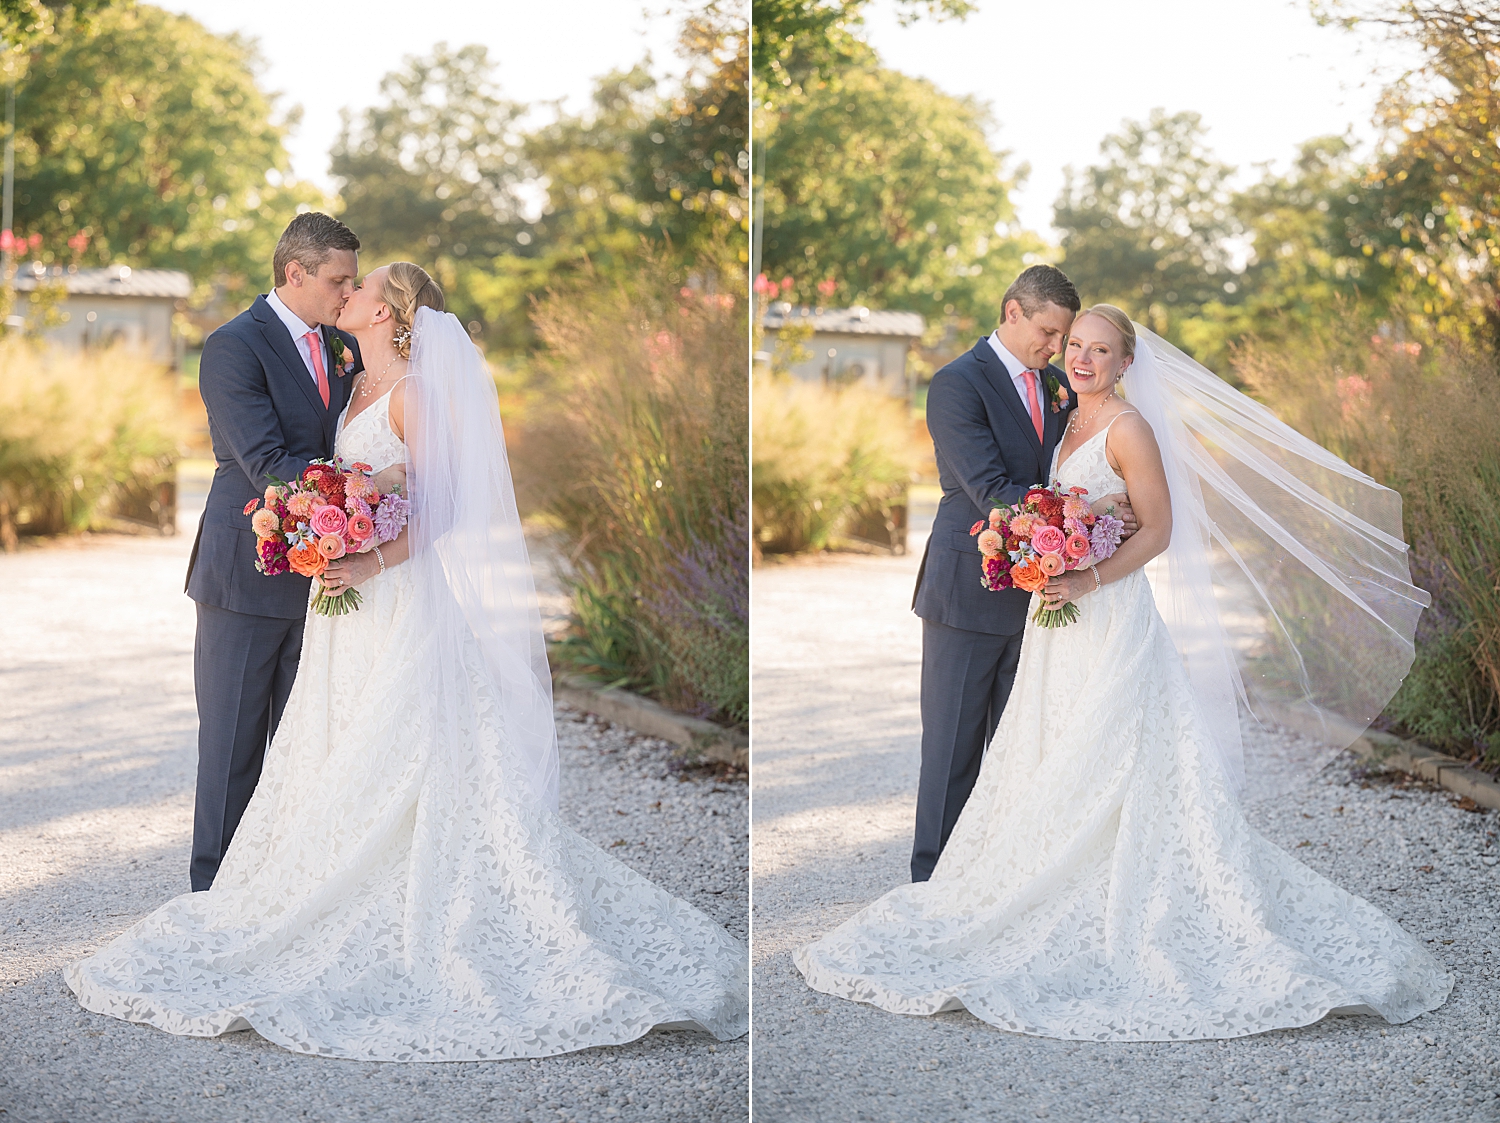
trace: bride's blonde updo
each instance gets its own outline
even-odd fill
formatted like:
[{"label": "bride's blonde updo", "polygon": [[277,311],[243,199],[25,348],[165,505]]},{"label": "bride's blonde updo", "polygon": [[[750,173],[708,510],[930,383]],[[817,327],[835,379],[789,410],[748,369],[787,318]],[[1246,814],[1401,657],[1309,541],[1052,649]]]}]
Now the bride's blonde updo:
[{"label": "bride's blonde updo", "polygon": [[1121,334],[1123,342],[1122,353],[1124,358],[1133,359],[1135,353],[1136,337],[1134,326],[1128,315],[1118,307],[1101,302],[1083,311],[1080,315],[1094,315],[1104,319]]},{"label": "bride's blonde updo", "polygon": [[381,298],[390,308],[396,329],[395,346],[401,357],[410,358],[411,330],[418,307],[428,307],[440,312],[445,310],[444,296],[441,289],[425,270],[412,262],[394,262],[388,266],[382,287]]}]

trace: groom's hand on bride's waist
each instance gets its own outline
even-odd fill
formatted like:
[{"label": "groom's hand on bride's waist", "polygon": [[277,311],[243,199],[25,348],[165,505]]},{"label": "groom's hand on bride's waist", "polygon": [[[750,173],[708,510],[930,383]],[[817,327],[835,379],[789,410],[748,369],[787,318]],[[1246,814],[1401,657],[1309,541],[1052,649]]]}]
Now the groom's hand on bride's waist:
[{"label": "groom's hand on bride's waist", "polygon": [[1121,520],[1124,525],[1122,540],[1131,537],[1138,529],[1138,525],[1126,493],[1114,493],[1095,501],[1092,506],[1096,515],[1109,514]]}]

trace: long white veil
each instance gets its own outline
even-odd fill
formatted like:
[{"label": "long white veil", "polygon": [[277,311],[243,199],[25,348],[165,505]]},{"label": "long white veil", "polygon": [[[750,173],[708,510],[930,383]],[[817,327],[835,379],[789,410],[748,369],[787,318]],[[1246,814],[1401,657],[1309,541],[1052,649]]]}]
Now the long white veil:
[{"label": "long white veil", "polygon": [[440,751],[463,752],[474,743],[469,717],[486,709],[485,671],[498,689],[498,722],[506,738],[499,750],[513,754],[535,807],[557,809],[559,769],[549,670],[531,566],[516,504],[494,383],[476,346],[454,315],[420,307],[415,316],[405,396],[405,437],[412,508],[408,530],[419,607],[431,623],[434,647],[430,653],[444,697],[441,708],[452,728],[444,730]]},{"label": "long white veil", "polygon": [[[1166,341],[1137,323],[1136,358],[1120,383],[1123,395],[1151,426],[1161,448],[1172,498],[1173,532],[1170,548],[1146,568],[1159,608],[1184,662],[1230,785],[1247,800],[1273,794],[1312,774],[1365,731],[1392,697],[1413,663],[1416,622],[1431,596],[1413,585],[1402,525],[1400,496],[1284,424],[1268,408],[1240,393]],[[1241,735],[1256,723],[1292,731],[1300,736]]]}]

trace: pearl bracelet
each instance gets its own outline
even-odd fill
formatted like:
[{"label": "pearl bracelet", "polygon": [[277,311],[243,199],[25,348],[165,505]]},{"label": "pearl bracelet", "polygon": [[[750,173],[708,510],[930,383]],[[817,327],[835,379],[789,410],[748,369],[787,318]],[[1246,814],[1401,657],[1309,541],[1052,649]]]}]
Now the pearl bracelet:
[{"label": "pearl bracelet", "polygon": [[386,570],[386,564],[383,559],[383,556],[378,546],[374,546],[373,551],[376,555],[379,566],[379,571],[382,575]]},{"label": "pearl bracelet", "polygon": [[1102,588],[1102,581],[1098,573],[1096,565],[1090,565],[1088,568],[1093,575],[1096,583],[1095,592]]}]

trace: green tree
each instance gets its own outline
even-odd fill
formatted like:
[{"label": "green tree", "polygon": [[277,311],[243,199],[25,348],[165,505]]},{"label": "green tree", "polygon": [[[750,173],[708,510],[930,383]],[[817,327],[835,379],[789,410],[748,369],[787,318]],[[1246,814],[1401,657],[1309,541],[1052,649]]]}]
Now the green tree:
[{"label": "green tree", "polygon": [[1063,266],[1088,302],[1103,301],[1118,304],[1160,334],[1183,344],[1182,326],[1211,303],[1222,304],[1238,290],[1227,242],[1241,231],[1229,181],[1234,169],[1218,161],[1206,147],[1201,116],[1188,112],[1170,115],[1155,109],[1147,122],[1127,121],[1101,143],[1102,162],[1079,172],[1067,169],[1064,188],[1054,208],[1054,225],[1062,232]]},{"label": "green tree", "polygon": [[284,127],[273,123],[271,103],[255,84],[255,55],[246,41],[212,35],[194,20],[142,5],[103,11],[85,25],[60,20],[58,33],[43,39],[17,92],[15,229],[19,235],[41,235],[40,260],[180,268],[190,273],[204,289],[214,279],[233,292],[269,281],[271,248],[299,203],[316,201],[309,189],[285,183]]},{"label": "green tree", "polygon": [[[835,80],[848,68],[875,64],[874,54],[861,36],[864,11],[871,0],[752,0],[752,50],[757,80],[772,88],[788,89]],[[906,24],[924,16],[935,19],[964,18],[978,7],[968,0],[897,0],[898,18]]]},{"label": "green tree", "polygon": [[1011,179],[986,135],[993,122],[980,102],[943,95],[932,83],[883,68],[846,72],[838,84],[825,84],[774,104],[777,120],[766,152],[761,270],[782,296],[817,303],[855,302],[921,312],[930,317],[956,316],[993,319],[1001,294],[1034,243],[1012,232]]},{"label": "green tree", "polygon": [[408,253],[426,261],[436,256],[486,258],[505,251],[524,227],[516,188],[528,178],[518,121],[526,107],[503,98],[494,84],[494,66],[483,46],[471,45],[455,51],[440,42],[428,57],[407,57],[402,69],[386,75],[380,86],[385,102],[365,111],[356,123],[345,113],[343,129],[331,152],[331,172],[339,180],[345,221],[360,234],[364,248],[379,258]]},{"label": "green tree", "polygon": [[1490,0],[1316,0],[1313,10],[1326,22],[1385,31],[1392,39],[1419,48],[1420,62],[1385,89],[1378,114],[1388,142],[1360,181],[1359,191],[1368,196],[1373,214],[1362,232],[1360,251],[1390,271],[1415,331],[1452,332],[1470,339],[1483,334],[1492,348],[1500,348],[1500,124],[1500,12]]}]

